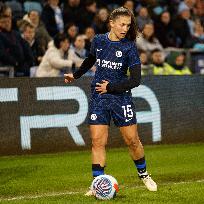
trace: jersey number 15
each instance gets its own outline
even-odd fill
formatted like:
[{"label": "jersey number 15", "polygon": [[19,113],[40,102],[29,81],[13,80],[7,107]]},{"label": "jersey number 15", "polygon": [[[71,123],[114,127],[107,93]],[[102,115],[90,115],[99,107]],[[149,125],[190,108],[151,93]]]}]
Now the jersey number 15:
[{"label": "jersey number 15", "polygon": [[128,118],[133,117],[133,112],[131,106],[132,105],[125,105],[127,106],[122,106],[124,112],[124,116],[126,117],[130,117]]}]

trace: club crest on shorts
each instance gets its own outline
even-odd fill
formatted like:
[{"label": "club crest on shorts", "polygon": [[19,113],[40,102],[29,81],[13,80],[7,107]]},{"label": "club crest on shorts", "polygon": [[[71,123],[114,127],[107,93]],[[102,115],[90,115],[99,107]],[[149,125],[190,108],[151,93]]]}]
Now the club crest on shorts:
[{"label": "club crest on shorts", "polygon": [[91,120],[96,120],[97,119],[97,115],[95,114],[91,114]]},{"label": "club crest on shorts", "polygon": [[120,51],[116,51],[116,56],[118,57],[122,57],[122,52]]}]

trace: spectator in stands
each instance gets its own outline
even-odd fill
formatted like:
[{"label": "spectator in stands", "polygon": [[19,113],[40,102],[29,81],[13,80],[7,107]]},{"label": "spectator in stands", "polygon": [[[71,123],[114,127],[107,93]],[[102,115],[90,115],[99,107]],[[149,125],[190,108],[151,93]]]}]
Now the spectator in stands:
[{"label": "spectator in stands", "polygon": [[149,54],[150,53],[154,50],[157,49],[162,50],[163,48],[159,41],[155,36],[154,31],[154,25],[152,23],[148,23],[147,25],[146,23],[143,29],[142,36],[141,34],[137,40],[137,43],[138,49],[144,50],[145,51]]},{"label": "spectator in stands", "polygon": [[141,7],[139,10],[138,16],[137,16],[136,20],[139,30],[142,31],[144,27],[145,24],[148,24],[153,23],[153,22],[150,16],[149,15],[148,11],[146,7]]},{"label": "spectator in stands", "polygon": [[[147,52],[143,50],[138,50],[140,60],[141,64],[141,75],[151,75],[153,71],[152,72],[152,68],[149,63],[149,60]],[[127,75],[130,76],[130,72],[128,68]]]},{"label": "spectator in stands", "polygon": [[184,4],[178,8],[178,15],[174,22],[173,26],[177,37],[178,37],[180,42],[179,43],[179,47],[184,48],[188,47],[187,46],[187,39],[188,41],[191,37],[191,32],[193,35],[193,23],[190,19],[190,12],[189,7]]},{"label": "spectator in stands", "polygon": [[[74,66],[73,69],[77,69],[79,68],[84,60],[88,55],[89,53],[85,48],[85,36],[83,35],[78,35],[75,40],[74,43],[74,47],[72,47],[69,51],[68,55],[68,59],[72,60],[74,62]],[[93,76],[96,68],[94,65],[85,75],[88,76]],[[73,71],[75,70],[71,70]]]},{"label": "spectator in stands", "polygon": [[203,21],[204,23],[204,1],[202,0],[196,0],[195,10],[196,16],[200,18],[202,22]]},{"label": "spectator in stands", "polygon": [[45,49],[46,50],[48,46],[48,44],[52,39],[48,32],[47,31],[43,22],[41,21],[40,16],[38,12],[39,11],[31,10],[28,14],[28,22],[29,20],[31,24],[35,27],[35,31],[36,35],[35,36],[36,40],[38,40]]},{"label": "spectator in stands", "polygon": [[17,30],[18,30],[17,24],[18,20],[20,20],[23,16],[24,12],[23,10],[22,3],[18,1],[13,1],[15,0],[10,1],[6,0],[8,1],[5,1],[5,5],[6,4],[8,9],[7,10],[6,12],[11,14],[12,18],[12,29]]},{"label": "spectator in stands", "polygon": [[178,9],[180,9],[180,7],[186,7],[186,5],[189,9],[192,16],[194,17],[194,15],[196,11],[195,5],[196,1],[197,0],[183,0],[185,1],[181,1],[178,6]]},{"label": "spectator in stands", "polygon": [[195,5],[196,1],[197,0],[185,0],[180,3],[181,4],[185,4],[191,9],[193,9]]},{"label": "spectator in stands", "polygon": [[1,10],[0,17],[1,15],[1,19],[0,46],[0,61],[2,65],[9,65],[14,66],[15,72],[15,76],[29,76],[30,72],[30,67],[33,66],[34,61],[33,58],[32,52],[28,44],[20,35],[20,34],[12,29],[12,20],[11,16],[7,14],[8,7],[4,5],[4,6]]},{"label": "spectator in stands", "polygon": [[172,68],[168,74],[175,75],[190,75],[191,73],[191,72],[188,66],[186,66],[185,62],[186,54],[183,52],[181,52],[175,51],[171,53],[170,56],[171,58],[173,58],[168,61],[172,61],[171,67],[172,65],[173,69],[172,71]]},{"label": "spectator in stands", "polygon": [[150,65],[153,71],[153,74],[156,75],[165,75],[173,73],[173,67],[167,63],[166,64],[165,59],[162,51],[158,49],[154,49],[156,50],[153,50],[151,55],[152,63],[151,65]]},{"label": "spectator in stands", "polygon": [[80,17],[81,13],[80,12],[81,8],[80,4],[80,0],[66,0],[63,7],[63,16],[64,24],[67,25],[71,23],[73,23],[77,26],[79,26],[80,22]]},{"label": "spectator in stands", "polygon": [[64,29],[64,24],[62,14],[62,12],[59,6],[58,7],[59,0],[48,0],[48,1],[44,8],[43,7],[42,16],[42,20],[44,23],[47,30],[51,37],[54,37],[58,32],[63,33]]},{"label": "spectator in stands", "polygon": [[155,35],[158,39],[164,48],[169,47],[177,47],[177,40],[175,32],[172,25],[170,13],[168,11],[164,11],[161,15],[158,21],[155,21]]},{"label": "spectator in stands", "polygon": [[195,24],[194,31],[192,38],[192,41],[189,42],[192,43],[192,46],[190,46],[197,50],[201,50],[204,51],[204,22],[202,22],[199,18],[195,20]]},{"label": "spectator in stands", "polygon": [[54,37],[53,44],[51,44],[43,57],[42,61],[39,66],[36,72],[36,77],[59,77],[60,75],[60,70],[64,69],[66,67],[72,67],[73,63],[73,61],[68,59],[64,59],[64,55],[67,51],[69,48],[69,44],[70,46],[69,40],[66,34],[63,34],[59,33]]},{"label": "spectator in stands", "polygon": [[150,66],[147,52],[146,52],[143,50],[138,50],[141,63],[141,74],[144,75],[149,75],[153,74],[152,71],[153,73],[151,66]]},{"label": "spectator in stands", "polygon": [[153,21],[157,20],[162,13],[167,10],[168,10],[168,5],[174,3],[175,0],[171,0],[170,2],[165,0],[153,0],[155,3],[151,6],[148,5],[148,8],[150,12],[150,15],[153,20]]},{"label": "spectator in stands", "polygon": [[[194,8],[194,5],[193,7],[189,7],[188,5],[184,3],[185,4],[182,4],[183,2],[179,4],[178,8],[178,12],[180,12],[181,13],[183,17],[185,20],[186,18],[190,31],[190,33],[193,34],[193,31],[194,23],[192,19],[195,17],[194,14],[194,12],[190,12],[192,11],[190,10]],[[195,4],[195,0],[187,0],[187,1],[191,2],[193,1]],[[184,11],[186,12],[184,12],[183,11]],[[182,13],[183,12],[183,13],[183,15]]]},{"label": "spectator in stands", "polygon": [[135,16],[135,8],[134,1],[132,0],[125,0],[123,4],[123,7],[128,8]]},{"label": "spectator in stands", "polygon": [[79,29],[82,33],[85,29],[85,28],[91,26],[94,20],[94,18],[96,14],[97,11],[96,2],[95,0],[86,0],[85,3],[85,7],[82,7],[80,11],[80,18]]},{"label": "spectator in stands", "polygon": [[85,40],[83,35],[79,35],[75,38],[74,45],[69,51],[68,58],[69,59],[75,62],[75,67],[78,68],[79,68],[85,58],[87,57],[88,53],[86,49],[85,48]]},{"label": "spectator in stands", "polygon": [[31,24],[28,22],[26,23],[25,23],[21,29],[22,29],[22,35],[23,39],[25,39],[28,43],[32,51],[32,52],[34,59],[34,64],[32,65],[37,66],[40,64],[40,63],[45,52],[45,51],[40,42],[41,41],[38,41],[35,37],[35,27]]},{"label": "spectator in stands", "polygon": [[[23,32],[24,30],[24,28],[28,23],[32,25],[35,29],[35,41],[34,45],[38,44],[37,45],[39,51],[40,51],[38,55],[38,60],[36,61],[35,59],[35,61],[38,65],[41,61],[42,57],[45,53],[48,47],[48,44],[51,40],[51,38],[46,29],[44,25],[40,20],[39,17],[39,13],[36,11],[31,11],[23,17],[23,19],[18,22],[18,26],[20,31]],[[36,47],[35,45],[34,47]]]},{"label": "spectator in stands", "polygon": [[70,40],[71,46],[72,47],[74,43],[74,41],[78,33],[78,28],[75,23],[71,23],[71,22],[65,26],[65,32],[68,36]]},{"label": "spectator in stands", "polygon": [[95,32],[93,28],[91,27],[87,27],[85,30],[85,34],[84,32],[85,36],[85,49],[89,51],[91,46],[91,43],[95,35]]},{"label": "spectator in stands", "polygon": [[172,19],[174,19],[174,15],[177,14],[178,8],[178,6],[180,2],[180,0],[175,0],[167,1],[165,0],[166,4],[166,10],[167,8],[172,17]]},{"label": "spectator in stands", "polygon": [[93,25],[92,25],[94,29],[96,34],[103,34],[107,32],[108,32],[108,21],[109,13],[107,8],[101,8],[97,13],[94,19]]}]

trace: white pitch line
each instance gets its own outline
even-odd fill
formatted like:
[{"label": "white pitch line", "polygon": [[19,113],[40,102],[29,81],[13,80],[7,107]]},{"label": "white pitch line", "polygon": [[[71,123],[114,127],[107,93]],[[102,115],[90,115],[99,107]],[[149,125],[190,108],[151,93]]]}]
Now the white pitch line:
[{"label": "white pitch line", "polygon": [[[175,183],[176,182],[171,183],[171,181],[169,184],[175,184],[173,185],[180,184],[184,184],[197,182],[195,183],[203,183],[204,181],[204,179],[200,179],[202,180],[190,181],[185,181],[187,182],[183,181],[179,182]],[[166,186],[168,184],[168,183],[167,182]],[[165,185],[165,183],[163,184]]]},{"label": "white pitch line", "polygon": [[47,193],[36,195],[32,195],[20,196],[9,198],[0,198],[0,201],[8,201],[19,200],[30,199],[34,199],[48,197],[52,197],[66,195],[71,195],[81,193],[79,192],[55,192],[51,193]]},{"label": "white pitch line", "polygon": [[[6,198],[0,197],[0,202],[3,201],[9,201],[18,200],[31,199],[35,199],[49,197],[53,197],[65,195],[71,195],[83,193],[84,192],[77,192],[67,191],[65,192],[59,192],[47,193],[36,195],[17,196],[16,197]],[[168,182],[159,184],[159,186],[172,185],[172,184],[175,185],[181,184],[198,183],[203,183],[204,181],[204,179],[201,180],[191,181],[172,182]],[[121,186],[121,188],[142,188],[140,187],[144,188],[144,186],[135,186],[129,187]]]}]

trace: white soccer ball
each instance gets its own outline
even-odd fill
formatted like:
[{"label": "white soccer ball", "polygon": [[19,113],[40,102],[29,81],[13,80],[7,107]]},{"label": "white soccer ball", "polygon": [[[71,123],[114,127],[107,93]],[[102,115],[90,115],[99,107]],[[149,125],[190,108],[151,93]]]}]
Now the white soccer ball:
[{"label": "white soccer ball", "polygon": [[99,175],[101,176],[97,176],[93,181],[91,185],[91,189],[93,192],[96,198],[102,200],[108,200],[114,198],[118,192],[119,189],[117,180],[112,176],[108,175]]}]

